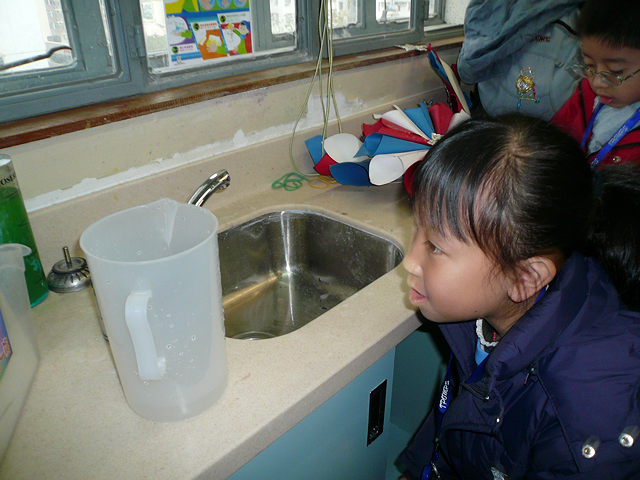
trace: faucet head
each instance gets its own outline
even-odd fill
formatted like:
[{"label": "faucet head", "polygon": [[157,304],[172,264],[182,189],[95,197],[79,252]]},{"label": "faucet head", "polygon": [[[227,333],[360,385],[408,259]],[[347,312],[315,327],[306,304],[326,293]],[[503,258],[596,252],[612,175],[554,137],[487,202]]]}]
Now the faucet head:
[{"label": "faucet head", "polygon": [[216,172],[209,177],[192,195],[187,202],[187,203],[198,206],[202,206],[204,204],[211,194],[218,190],[225,190],[230,184],[230,174],[224,169]]}]

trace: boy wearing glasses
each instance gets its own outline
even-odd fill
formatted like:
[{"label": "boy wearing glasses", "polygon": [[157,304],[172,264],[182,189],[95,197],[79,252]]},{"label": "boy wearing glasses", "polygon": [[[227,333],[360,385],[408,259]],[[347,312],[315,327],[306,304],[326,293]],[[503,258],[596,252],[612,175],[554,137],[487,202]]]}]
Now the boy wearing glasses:
[{"label": "boy wearing glasses", "polygon": [[552,118],[552,122],[580,142],[589,159],[592,169],[605,165],[627,163],[640,163],[640,7],[637,1],[623,0],[588,0],[581,10],[577,26],[584,63],[574,64],[572,70],[584,77],[573,95]]}]

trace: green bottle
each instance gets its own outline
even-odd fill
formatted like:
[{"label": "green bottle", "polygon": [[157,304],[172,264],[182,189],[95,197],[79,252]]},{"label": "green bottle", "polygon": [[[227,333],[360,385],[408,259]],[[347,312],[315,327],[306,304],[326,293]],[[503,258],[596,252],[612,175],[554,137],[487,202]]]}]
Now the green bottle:
[{"label": "green bottle", "polygon": [[5,154],[0,154],[0,244],[13,243],[23,244],[31,249],[31,253],[24,257],[25,269],[25,274],[30,303],[32,307],[43,301],[47,296],[49,289],[36,246],[35,241],[26,210],[19,187],[11,158]]}]

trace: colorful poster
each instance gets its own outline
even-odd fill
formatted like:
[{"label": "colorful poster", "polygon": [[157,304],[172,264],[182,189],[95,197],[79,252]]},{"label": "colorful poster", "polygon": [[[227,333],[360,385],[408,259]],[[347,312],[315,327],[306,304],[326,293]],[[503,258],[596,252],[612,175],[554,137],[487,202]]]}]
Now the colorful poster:
[{"label": "colorful poster", "polygon": [[218,16],[227,51],[231,55],[240,55],[252,53],[251,34],[251,25],[249,12],[236,12],[238,13],[219,14]]},{"label": "colorful poster", "polygon": [[195,42],[193,32],[186,17],[181,15],[171,15],[166,18],[167,41],[169,45],[172,61],[175,59],[176,62],[182,63],[182,58],[196,58],[198,54],[198,49]]},{"label": "colorful poster", "polygon": [[220,31],[219,22],[215,21],[202,22],[194,23],[193,26],[195,38],[203,60],[207,60],[217,58],[222,58],[227,57],[227,53],[224,42],[222,32]]},{"label": "colorful poster", "polygon": [[165,0],[166,26],[168,46],[170,53],[170,68],[192,66],[206,62],[217,61],[240,55],[248,55],[253,53],[253,48],[251,36],[251,15],[249,5],[249,0],[181,0],[175,1]]}]

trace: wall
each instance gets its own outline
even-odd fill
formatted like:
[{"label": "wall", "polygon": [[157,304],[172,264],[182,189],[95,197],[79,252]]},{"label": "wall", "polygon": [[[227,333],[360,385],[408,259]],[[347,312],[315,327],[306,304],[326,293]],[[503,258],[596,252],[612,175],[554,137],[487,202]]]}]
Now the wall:
[{"label": "wall", "polygon": [[[230,96],[140,117],[10,148],[2,151],[13,158],[20,185],[29,211],[34,211],[87,193],[205,158],[275,138],[291,136],[293,123],[302,109],[311,80],[303,80]],[[362,122],[372,122],[371,115],[362,113],[381,107],[381,114],[388,105],[428,98],[428,92],[440,89],[440,84],[428,64],[427,55],[340,72],[335,75],[335,87],[339,100],[339,113],[343,118],[362,115]],[[304,131],[323,123],[315,84],[315,95],[297,128],[296,144],[306,139]],[[281,155],[287,156],[286,148]]]},{"label": "wall", "polygon": [[470,0],[448,0],[446,3],[444,17],[445,22],[449,24],[464,24],[464,18],[466,10]]}]

